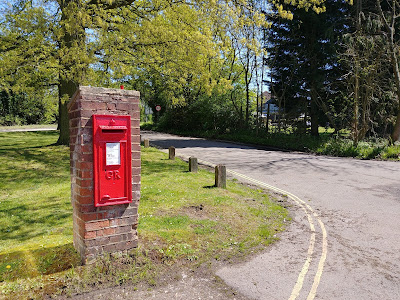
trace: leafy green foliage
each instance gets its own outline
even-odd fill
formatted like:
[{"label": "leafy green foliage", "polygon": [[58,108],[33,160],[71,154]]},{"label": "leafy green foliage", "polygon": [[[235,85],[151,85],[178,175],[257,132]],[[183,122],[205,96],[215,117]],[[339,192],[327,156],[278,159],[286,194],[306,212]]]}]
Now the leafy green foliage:
[{"label": "leafy green foliage", "polygon": [[[277,17],[277,10],[268,17],[272,24],[271,28],[267,30],[266,37],[267,48],[269,52],[267,64],[271,69],[270,89],[278,105],[282,109],[286,124],[296,126],[306,133],[307,121],[311,121],[311,134],[318,135],[318,125],[324,125],[329,121],[332,127],[341,129],[343,118],[341,112],[347,108],[338,88],[337,81],[343,74],[343,68],[337,54],[340,48],[340,37],[346,32],[348,25],[349,6],[341,0],[325,2],[326,12],[320,14],[302,9],[294,9],[293,21],[281,20]],[[296,122],[300,119],[306,119],[303,123]]]},{"label": "leafy green foliage", "polygon": [[23,93],[16,94],[12,92],[8,93],[3,91],[4,92],[0,92],[0,125],[16,125],[54,123],[56,119],[57,107],[55,100],[52,94],[38,95],[30,95]]}]

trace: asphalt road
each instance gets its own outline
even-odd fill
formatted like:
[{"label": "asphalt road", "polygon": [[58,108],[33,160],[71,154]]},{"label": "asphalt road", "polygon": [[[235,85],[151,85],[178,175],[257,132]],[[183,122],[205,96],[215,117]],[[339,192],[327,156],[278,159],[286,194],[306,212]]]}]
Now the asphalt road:
[{"label": "asphalt road", "polygon": [[[281,236],[281,240],[264,253],[247,262],[222,268],[215,273],[228,285],[248,299],[344,299],[400,299],[400,162],[367,161],[317,156],[305,154],[262,150],[240,145],[142,131],[142,139],[148,138],[150,142],[164,148],[175,146],[177,155],[192,156],[212,164],[222,164],[226,165],[230,175],[247,182],[271,188],[286,195],[292,204],[291,208],[293,221],[286,232]],[[195,299],[208,299],[200,296]]]}]

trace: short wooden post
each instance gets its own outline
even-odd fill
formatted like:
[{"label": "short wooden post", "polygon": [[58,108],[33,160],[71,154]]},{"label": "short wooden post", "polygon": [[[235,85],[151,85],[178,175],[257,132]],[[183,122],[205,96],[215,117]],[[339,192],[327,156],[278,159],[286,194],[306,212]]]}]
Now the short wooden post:
[{"label": "short wooden post", "polygon": [[197,158],[193,157],[190,157],[189,160],[189,172],[192,172],[197,173],[198,169],[198,163]]},{"label": "short wooden post", "polygon": [[150,146],[149,139],[144,139],[144,147],[147,148]]},{"label": "short wooden post", "polygon": [[215,186],[221,188],[226,188],[226,166],[222,165],[217,165],[215,168]]},{"label": "short wooden post", "polygon": [[171,146],[170,148],[169,146],[169,158],[170,160],[174,160],[175,158],[175,147]]}]

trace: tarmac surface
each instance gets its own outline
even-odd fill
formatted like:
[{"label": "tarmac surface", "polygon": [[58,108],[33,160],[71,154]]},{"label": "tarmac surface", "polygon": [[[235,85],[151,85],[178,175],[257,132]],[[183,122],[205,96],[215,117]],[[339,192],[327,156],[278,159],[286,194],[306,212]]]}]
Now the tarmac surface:
[{"label": "tarmac surface", "polygon": [[75,298],[78,299],[222,299],[272,299],[341,299],[345,300],[360,299],[400,299],[400,162],[368,161],[318,156],[301,153],[265,150],[243,145],[143,131],[142,139],[149,139],[151,144],[166,149],[170,146],[176,147],[176,155],[185,157],[194,156],[202,163],[209,165],[225,164],[229,175],[247,183],[255,184],[287,196],[290,203],[293,221],[277,242],[260,255],[239,264],[223,266],[213,274],[182,274],[181,279],[168,285],[146,291],[135,291],[129,287],[102,290]]},{"label": "tarmac surface", "polygon": [[46,131],[53,131],[57,130],[57,125],[28,125],[24,126],[0,126],[0,132],[27,132]]}]

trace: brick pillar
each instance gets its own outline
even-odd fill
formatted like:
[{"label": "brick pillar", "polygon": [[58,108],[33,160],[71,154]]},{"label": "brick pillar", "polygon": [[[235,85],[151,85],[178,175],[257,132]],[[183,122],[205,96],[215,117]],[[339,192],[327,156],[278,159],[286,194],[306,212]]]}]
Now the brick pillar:
[{"label": "brick pillar", "polygon": [[[138,241],[137,235],[138,207],[140,196],[140,176],[141,172],[140,157],[140,125],[139,92],[119,89],[111,89],[80,86],[69,103],[70,133],[70,148],[71,198],[73,209],[73,227],[74,245],[81,256],[83,263],[89,262],[100,254],[127,250],[137,247]],[[99,207],[94,207],[93,163],[92,114],[111,115],[131,115],[132,167],[132,203]]]}]

